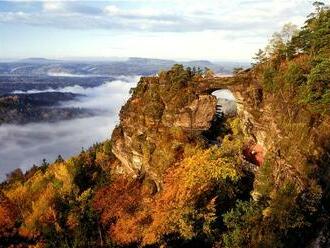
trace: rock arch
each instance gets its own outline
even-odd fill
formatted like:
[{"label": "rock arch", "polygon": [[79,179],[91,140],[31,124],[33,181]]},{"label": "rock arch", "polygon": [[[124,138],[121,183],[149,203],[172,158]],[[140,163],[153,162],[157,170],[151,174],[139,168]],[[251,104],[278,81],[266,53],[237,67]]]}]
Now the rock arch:
[{"label": "rock arch", "polygon": [[263,95],[262,88],[252,84],[249,80],[238,80],[233,77],[217,77],[209,80],[205,80],[202,84],[203,90],[206,94],[216,95],[215,92],[231,92],[231,99],[234,99],[236,104],[236,114],[240,119],[244,130],[252,139],[246,144],[245,155],[248,161],[259,166],[263,163],[264,155],[268,149],[267,148],[265,138],[267,137],[266,132],[262,125],[259,123],[259,119],[256,119],[253,111],[256,107],[260,107],[259,105],[262,101]]}]

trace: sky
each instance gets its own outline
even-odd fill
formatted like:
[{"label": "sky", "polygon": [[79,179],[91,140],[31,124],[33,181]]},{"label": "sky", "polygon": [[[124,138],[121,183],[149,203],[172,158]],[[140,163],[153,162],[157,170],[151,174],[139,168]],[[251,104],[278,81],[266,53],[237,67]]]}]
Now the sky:
[{"label": "sky", "polygon": [[187,60],[192,59],[206,59],[214,61],[249,61],[259,48],[263,48],[274,32],[280,30],[283,25],[290,22],[299,25],[303,24],[306,16],[313,11],[312,0],[167,0],[77,1],[73,0],[69,1],[42,0],[36,1],[27,0],[21,1],[0,1],[0,59],[36,57],[57,58],[75,58],[142,57]]}]

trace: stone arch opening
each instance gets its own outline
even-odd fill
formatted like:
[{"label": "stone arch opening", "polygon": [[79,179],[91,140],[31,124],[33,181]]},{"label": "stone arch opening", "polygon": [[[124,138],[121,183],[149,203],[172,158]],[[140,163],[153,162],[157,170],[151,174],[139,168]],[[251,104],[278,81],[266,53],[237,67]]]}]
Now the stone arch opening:
[{"label": "stone arch opening", "polygon": [[[221,128],[221,122],[223,122],[228,118],[234,117],[238,115],[238,105],[242,105],[242,99],[238,99],[229,89],[217,89],[219,90],[214,90],[211,94],[217,98],[217,116],[214,121],[212,128],[212,132],[214,133]],[[244,159],[251,164],[259,167],[264,163],[265,149],[262,144],[258,143],[258,139],[257,141],[254,135],[245,145],[244,143],[243,153]],[[218,141],[218,144],[221,144],[221,135],[212,140]],[[262,95],[259,90],[257,93],[258,96]],[[247,121],[250,121],[249,116]],[[251,132],[250,135],[253,135]]]},{"label": "stone arch opening", "polygon": [[220,116],[227,117],[232,117],[237,115],[237,100],[232,92],[228,89],[220,89],[212,92],[212,95],[216,97],[217,99],[217,114],[220,118]]},{"label": "stone arch opening", "polygon": [[212,145],[216,145],[220,146],[224,137],[232,133],[231,129],[225,123],[227,118],[235,117],[237,114],[237,107],[236,98],[232,92],[228,89],[219,89],[211,91],[209,93],[217,98],[216,113],[212,121],[210,129],[203,133],[204,137],[208,140],[208,143]]}]

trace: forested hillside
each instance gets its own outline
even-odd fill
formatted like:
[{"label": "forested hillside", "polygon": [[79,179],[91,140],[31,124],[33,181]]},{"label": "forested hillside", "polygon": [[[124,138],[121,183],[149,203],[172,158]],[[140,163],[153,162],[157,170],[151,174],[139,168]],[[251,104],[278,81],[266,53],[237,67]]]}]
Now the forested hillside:
[{"label": "forested hillside", "polygon": [[[304,27],[297,29],[292,25],[286,25],[281,32],[275,34],[266,48],[257,52],[255,64],[248,70],[236,70],[233,78],[217,79],[210,70],[202,71],[177,65],[166,71],[160,72],[158,76],[141,78],[131,97],[120,112],[120,123],[113,132],[111,140],[98,144],[65,161],[61,157],[53,163],[33,168],[25,173],[15,170],[1,186],[0,197],[0,247],[240,247],[330,247],[330,41],[330,9],[320,3],[315,3],[315,12],[309,15]],[[216,98],[209,93],[217,87],[230,89],[238,101],[238,115],[233,117],[216,116]]]}]

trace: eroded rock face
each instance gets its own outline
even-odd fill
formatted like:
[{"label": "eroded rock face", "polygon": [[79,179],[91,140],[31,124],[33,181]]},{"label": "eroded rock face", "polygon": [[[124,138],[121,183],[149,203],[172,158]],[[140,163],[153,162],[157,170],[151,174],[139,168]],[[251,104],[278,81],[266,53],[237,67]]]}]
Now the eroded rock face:
[{"label": "eroded rock face", "polygon": [[271,141],[267,140],[267,132],[269,132],[270,127],[268,126],[272,124],[269,120],[265,121],[263,117],[265,111],[265,106],[261,106],[260,103],[262,100],[262,91],[257,87],[246,90],[244,86],[237,84],[232,87],[228,87],[234,95],[236,99],[237,113],[239,117],[245,132],[253,139],[254,144],[262,148],[264,154],[272,146]]},{"label": "eroded rock face", "polygon": [[215,97],[210,95],[201,95],[196,99],[188,106],[182,109],[176,117],[174,124],[174,126],[188,129],[201,130],[208,130],[210,127],[216,111],[216,106],[217,102]]}]

